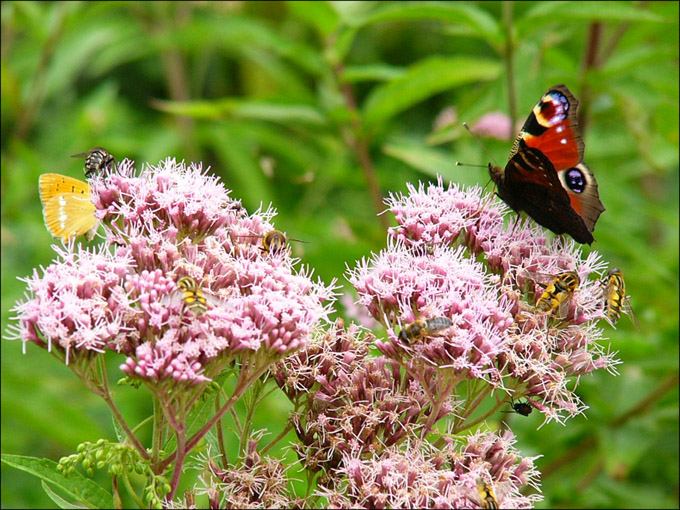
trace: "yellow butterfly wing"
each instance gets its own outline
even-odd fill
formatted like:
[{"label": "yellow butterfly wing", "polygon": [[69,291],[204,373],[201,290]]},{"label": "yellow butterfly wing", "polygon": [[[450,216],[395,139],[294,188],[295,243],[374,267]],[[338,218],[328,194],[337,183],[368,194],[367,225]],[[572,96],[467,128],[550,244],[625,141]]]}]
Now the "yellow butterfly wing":
[{"label": "yellow butterfly wing", "polygon": [[95,215],[95,205],[91,202],[89,185],[85,182],[58,174],[42,174],[39,180],[39,191],[43,209],[44,222],[47,228],[52,235],[66,240],[73,236],[78,236],[95,230],[99,222]]},{"label": "yellow butterfly wing", "polygon": [[44,204],[53,197],[63,193],[70,193],[82,195],[89,199],[90,195],[90,187],[88,183],[83,181],[60,174],[50,173],[46,173],[39,176],[39,191],[41,202]]}]

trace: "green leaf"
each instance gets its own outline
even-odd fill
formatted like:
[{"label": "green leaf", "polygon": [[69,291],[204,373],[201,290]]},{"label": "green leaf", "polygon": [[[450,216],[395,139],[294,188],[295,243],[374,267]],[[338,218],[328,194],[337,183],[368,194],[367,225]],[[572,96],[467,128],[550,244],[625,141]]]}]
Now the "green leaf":
[{"label": "green leaf", "polygon": [[502,42],[502,34],[499,26],[495,19],[485,11],[473,5],[460,2],[414,2],[412,3],[387,3],[369,12],[352,19],[350,24],[354,26],[361,26],[392,21],[405,21],[429,19],[448,23],[461,24],[468,28],[474,33],[489,41],[494,47]]},{"label": "green leaf", "polygon": [[517,20],[515,27],[518,33],[522,34],[546,23],[582,23],[586,21],[611,21],[652,22],[664,22],[663,18],[648,10],[637,7],[633,2],[615,2],[603,1],[582,2],[551,1],[534,4],[522,18]]},{"label": "green leaf", "polygon": [[335,31],[339,23],[340,18],[336,10],[326,1],[290,1],[286,2],[287,8],[297,17],[316,28],[322,35],[326,36]]},{"label": "green leaf", "polygon": [[334,63],[338,63],[345,60],[345,58],[351,49],[358,30],[356,27],[343,27],[339,32],[332,44],[327,50],[326,54],[330,62]]},{"label": "green leaf", "polygon": [[406,71],[405,68],[381,64],[374,65],[348,66],[344,68],[342,75],[342,79],[346,82],[379,81],[389,81],[400,77],[404,75]]},{"label": "green leaf", "polygon": [[66,509],[78,509],[82,508],[82,505],[78,505],[70,502],[63,498],[59,495],[51,488],[49,484],[44,481],[41,481],[42,488],[48,496],[59,508]]},{"label": "green leaf", "polygon": [[669,48],[664,49],[656,47],[641,47],[639,48],[632,48],[625,51],[621,51],[609,58],[602,68],[595,71],[600,77],[600,79],[613,78],[619,78],[624,74],[633,71],[639,70],[644,64],[655,64],[663,62],[671,62],[675,55],[675,51]]},{"label": "green leaf", "polygon": [[365,122],[371,128],[384,122],[396,114],[433,95],[447,90],[455,86],[472,83],[483,80],[491,80],[497,77],[501,68],[498,62],[467,57],[433,57],[419,62],[411,67],[401,76],[385,84],[375,88],[367,100],[364,108]]},{"label": "green leaf", "polygon": [[311,74],[318,75],[325,66],[325,62],[317,51],[310,46],[291,37],[286,37],[274,30],[262,19],[251,18],[235,14],[227,16],[220,15],[201,17],[196,17],[192,22],[183,27],[170,30],[154,39],[160,46],[160,50],[179,47],[188,49],[199,55],[216,47],[220,48],[229,53],[241,54],[245,50],[256,48],[270,52],[293,63],[298,67]]},{"label": "green leaf", "polygon": [[76,472],[66,477],[57,470],[57,463],[51,460],[19,455],[2,454],[1,459],[7,465],[29,473],[61,489],[88,508],[112,508],[112,495],[93,481]]},{"label": "green leaf", "polygon": [[279,103],[270,101],[244,100],[232,98],[213,101],[191,101],[181,102],[154,100],[153,105],[162,111],[195,118],[212,119],[218,119],[231,117],[285,123],[296,123],[316,125],[324,125],[327,121],[318,110],[308,105]]}]

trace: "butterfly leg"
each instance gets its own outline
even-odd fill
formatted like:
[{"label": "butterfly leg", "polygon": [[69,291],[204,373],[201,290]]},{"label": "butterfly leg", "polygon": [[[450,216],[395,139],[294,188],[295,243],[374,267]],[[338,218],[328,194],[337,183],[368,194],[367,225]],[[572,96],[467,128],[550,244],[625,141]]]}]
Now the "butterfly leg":
[{"label": "butterfly leg", "polygon": [[511,235],[514,234],[516,228],[521,218],[520,219],[520,214],[518,211],[516,214],[515,220],[512,226],[511,231]]}]

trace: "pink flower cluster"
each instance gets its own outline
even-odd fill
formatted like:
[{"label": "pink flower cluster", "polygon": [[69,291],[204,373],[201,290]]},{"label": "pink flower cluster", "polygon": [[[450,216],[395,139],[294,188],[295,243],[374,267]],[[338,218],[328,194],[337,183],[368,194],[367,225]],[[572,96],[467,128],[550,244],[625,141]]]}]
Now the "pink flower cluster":
[{"label": "pink flower cluster", "polygon": [[488,508],[481,499],[479,485],[482,480],[490,485],[495,495],[497,508],[532,508],[534,503],[541,498],[540,494],[522,495],[519,490],[531,485],[536,489],[538,474],[534,467],[534,458],[521,458],[513,446],[514,438],[510,431],[501,436],[491,433],[480,433],[467,437],[460,446],[451,441],[440,450],[423,441],[414,440],[400,447],[391,447],[381,454],[365,459],[350,453],[343,455],[343,462],[335,471],[335,486],[320,489],[319,494],[328,498],[330,508],[448,508],[455,509]]},{"label": "pink flower cluster", "polygon": [[[225,468],[218,466],[217,462],[211,459],[207,459],[207,474],[200,477],[202,485],[198,490],[197,494],[207,494],[208,498],[209,508],[215,510],[223,508],[256,509],[279,508],[301,508],[294,505],[295,501],[291,501],[288,494],[288,487],[289,481],[286,475],[286,468],[281,461],[270,458],[262,458],[257,450],[257,439],[249,439],[245,454],[236,466]],[[176,508],[189,508],[180,504],[185,502],[181,502]]]},{"label": "pink flower cluster", "polygon": [[389,229],[389,236],[407,246],[419,246],[448,245],[456,241],[459,235],[478,221],[476,216],[482,212],[483,204],[480,187],[467,191],[454,184],[445,189],[439,177],[437,184],[431,183],[426,187],[421,183],[416,187],[407,182],[408,194],[391,194],[385,201],[397,221],[398,225]]},{"label": "pink flower cluster", "polygon": [[[306,269],[296,270],[296,262],[285,249],[271,253],[262,248],[262,236],[272,229],[272,210],[249,215],[216,178],[208,176],[199,166],[186,166],[169,158],[156,167],[147,166],[138,176],[130,160],[123,161],[114,169],[95,176],[91,182],[93,203],[104,226],[106,242],[99,250],[75,249],[73,243],[58,251],[61,258],[28,280],[28,299],[15,307],[19,323],[14,336],[23,340],[58,345],[68,352],[116,350],[129,356],[120,368],[129,375],[153,382],[168,380],[197,383],[213,378],[234,355],[263,352],[274,358],[305,346],[313,329],[327,317],[333,298],[333,287],[314,280]],[[195,292],[206,297],[205,311],[190,307],[176,283],[186,275],[196,283]]]},{"label": "pink flower cluster", "polygon": [[137,314],[133,301],[121,284],[128,274],[134,270],[134,261],[129,257],[111,255],[105,248],[89,251],[71,244],[64,247],[54,247],[58,258],[42,271],[42,275],[35,269],[31,277],[23,278],[27,285],[27,298],[13,308],[19,323],[13,326],[12,337],[40,345],[51,351],[54,346],[64,350],[67,364],[74,351],[100,353],[123,342],[130,332],[129,325]]},{"label": "pink flower cluster", "polygon": [[[507,340],[506,332],[513,322],[508,304],[498,299],[498,278],[485,272],[483,265],[467,256],[462,248],[434,245],[431,250],[423,251],[409,248],[397,241],[369,260],[364,260],[351,272],[349,278],[359,294],[359,302],[367,307],[372,316],[388,328],[389,342],[377,342],[378,348],[388,356],[398,357],[403,350],[409,349],[415,357],[441,368],[451,368],[470,377],[499,381],[494,362]],[[398,328],[402,329],[421,317],[429,319],[443,317],[451,320],[451,327],[429,338],[427,342],[414,341],[411,346],[406,346],[398,336]]]},{"label": "pink flower cluster", "polygon": [[[599,344],[603,334],[597,323],[604,318],[605,304],[601,279],[607,267],[593,250],[585,259],[574,241],[548,237],[528,220],[506,225],[510,210],[477,187],[465,190],[455,185],[444,186],[440,178],[436,184],[409,186],[407,195],[393,195],[386,202],[398,221],[389,234],[395,242],[369,260],[363,260],[349,272],[349,279],[358,291],[360,304],[366,306],[370,314],[387,328],[389,341],[376,343],[385,355],[402,361],[405,351],[412,361],[420,360],[440,368],[452,368],[468,377],[483,378],[512,392],[514,398],[527,396],[531,405],[544,413],[548,419],[562,419],[564,413],[571,416],[585,409],[572,390],[579,376],[601,368],[613,371],[618,361]],[[581,282],[572,295],[562,297],[565,305],[558,310],[544,311],[535,305],[553,279],[565,271],[576,271]],[[417,340],[406,346],[395,330],[406,331],[417,319],[424,325],[433,320],[452,325],[437,331],[423,331]]]},{"label": "pink flower cluster", "polygon": [[[377,452],[404,439],[421,425],[434,412],[426,391],[413,377],[401,373],[398,362],[386,358],[369,356],[369,347],[374,338],[370,333],[363,333],[354,323],[346,330],[339,322],[334,331],[329,331],[316,338],[303,350],[280,361],[274,371],[275,380],[300,411],[291,416],[300,444],[294,446],[305,467],[314,471],[335,468],[340,464],[343,455],[351,454],[358,456],[371,452]],[[452,405],[445,405],[438,409],[435,421],[450,412]]]}]

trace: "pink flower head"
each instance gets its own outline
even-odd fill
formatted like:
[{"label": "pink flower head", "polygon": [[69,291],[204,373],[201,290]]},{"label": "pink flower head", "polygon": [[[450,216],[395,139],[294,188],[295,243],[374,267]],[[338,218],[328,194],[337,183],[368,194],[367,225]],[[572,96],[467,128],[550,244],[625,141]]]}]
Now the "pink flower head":
[{"label": "pink flower head", "polygon": [[477,187],[465,191],[455,184],[451,184],[445,189],[440,176],[436,184],[430,183],[426,188],[421,182],[417,188],[407,183],[408,195],[392,194],[385,201],[397,220],[398,226],[390,228],[389,235],[408,246],[417,246],[448,245],[454,242],[462,231],[478,221],[477,214],[482,208],[481,188]]},{"label": "pink flower head", "polygon": [[[440,178],[436,184],[409,188],[409,195],[389,198],[387,202],[399,223],[389,234],[398,241],[368,261],[362,261],[349,275],[369,313],[387,327],[390,342],[378,342],[379,348],[387,355],[400,360],[404,350],[394,330],[396,325],[402,329],[417,320],[450,321],[453,325],[408,346],[414,357],[441,367],[449,367],[473,377],[484,377],[500,387],[509,375],[521,389],[513,397],[528,396],[531,405],[545,414],[547,418],[561,420],[564,413],[571,416],[583,410],[584,406],[572,391],[580,375],[602,368],[614,372],[618,359],[599,345],[602,334],[596,323],[605,318],[602,275],[606,268],[599,254],[593,250],[585,259],[580,248],[571,240],[552,236],[529,220],[518,221],[504,204],[474,188],[470,192],[452,185],[445,189]],[[558,296],[562,304],[547,311],[536,305],[552,281],[566,271],[576,271],[580,282],[573,292]],[[498,279],[488,276],[488,272],[497,273]]]},{"label": "pink flower head", "polygon": [[390,447],[380,454],[376,454],[364,459],[350,453],[343,455],[342,464],[334,471],[341,482],[334,487],[320,488],[318,494],[327,497],[331,508],[483,508],[478,487],[480,480],[491,484],[499,508],[531,508],[535,502],[541,499],[540,493],[524,497],[519,490],[528,485],[538,490],[537,475],[532,458],[521,458],[513,447],[514,440],[511,435],[501,436],[487,433],[470,436],[466,443],[459,447],[453,443],[446,445],[441,451],[420,440],[413,440],[406,443],[405,447]]},{"label": "pink flower head", "polygon": [[248,442],[243,457],[234,465],[227,468],[220,467],[216,459],[210,458],[210,454],[200,456],[206,464],[199,466],[203,472],[200,476],[196,494],[207,494],[209,498],[209,509],[227,508],[254,509],[279,508],[292,508],[294,502],[290,500],[288,487],[289,483],[286,473],[286,466],[279,460],[261,456],[257,450],[257,443],[261,435],[257,433],[255,438],[251,438]]},{"label": "pink flower head", "polygon": [[436,366],[449,367],[474,377],[482,377],[494,371],[494,359],[503,347],[506,331],[513,322],[508,307],[498,299],[498,279],[486,273],[481,264],[466,256],[462,248],[455,249],[436,246],[428,253],[415,253],[399,243],[391,243],[388,248],[368,261],[364,260],[350,274],[349,278],[359,294],[360,301],[376,319],[386,323],[390,338],[389,343],[377,342],[378,347],[389,355],[405,347],[396,330],[420,318],[447,318],[452,326],[438,334],[413,343],[414,355]]},{"label": "pink flower head", "polygon": [[229,192],[215,176],[210,176],[198,165],[186,166],[169,157],[156,166],[148,166],[137,176],[132,161],[123,160],[114,171],[96,175],[91,182],[93,201],[98,211],[98,216],[105,222],[115,223],[123,234],[127,229],[135,227],[142,233],[159,231],[158,226],[178,232],[180,237],[188,235],[194,238],[202,236],[234,221],[245,213],[239,203],[229,197]]},{"label": "pink flower head", "polygon": [[[304,347],[317,323],[326,320],[333,297],[333,286],[313,281],[308,270],[295,268],[296,263],[285,249],[271,254],[261,248],[262,235],[273,229],[271,209],[249,215],[216,178],[207,175],[198,165],[186,166],[169,158],[156,167],[148,166],[138,176],[130,160],[92,178],[92,198],[105,229],[106,245],[93,252],[80,248],[75,252],[73,243],[59,252],[62,260],[52,263],[40,277],[36,271],[28,281],[29,298],[15,308],[19,322],[15,337],[50,346],[55,343],[68,351],[83,349],[101,352],[110,348],[129,356],[120,368],[128,375],[156,383],[166,380],[193,384],[204,382],[220,372],[233,356],[263,351],[273,358]],[[187,303],[177,281],[189,276],[194,292],[206,299],[202,310]]]},{"label": "pink flower head", "polygon": [[27,299],[17,304],[13,309],[19,322],[15,332],[15,338],[33,342],[51,349],[55,345],[65,350],[67,363],[73,351],[80,352],[87,351],[101,353],[107,348],[117,345],[127,336],[129,321],[136,315],[132,300],[123,286],[125,277],[135,267],[131,258],[113,256],[102,248],[90,252],[71,243],[64,247],[53,246],[57,254],[57,259],[39,274],[36,269],[31,277],[21,279],[27,283]]},{"label": "pink flower head", "polygon": [[[368,345],[373,339],[370,334],[361,335],[358,327],[353,324],[346,331],[341,325],[314,340],[306,349],[284,359],[275,366],[274,377],[279,385],[300,410],[292,417],[296,432],[302,444],[297,447],[297,453],[306,467],[313,470],[335,468],[344,454],[352,452],[357,455],[367,454],[398,442],[412,430],[420,427],[418,420],[426,420],[433,411],[425,389],[408,374],[401,374],[399,363],[384,357],[370,357]],[[451,411],[451,405],[443,405],[434,421]]]}]

